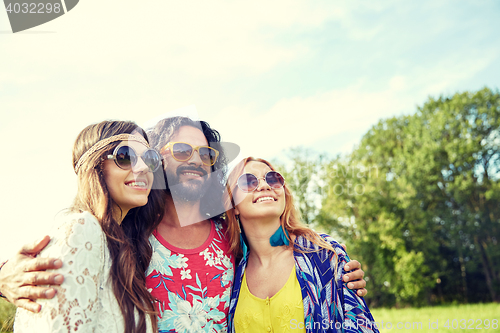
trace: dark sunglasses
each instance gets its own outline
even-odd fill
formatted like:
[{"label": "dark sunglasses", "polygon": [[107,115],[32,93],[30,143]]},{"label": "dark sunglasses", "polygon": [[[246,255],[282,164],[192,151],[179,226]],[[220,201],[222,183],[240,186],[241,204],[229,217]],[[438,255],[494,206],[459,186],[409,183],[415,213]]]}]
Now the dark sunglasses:
[{"label": "dark sunglasses", "polygon": [[265,176],[261,178],[256,177],[254,174],[248,173],[242,174],[238,179],[237,184],[240,189],[244,192],[253,192],[258,188],[260,179],[264,179],[269,186],[273,189],[279,189],[283,187],[285,183],[284,177],[280,173],[276,171],[270,171],[265,174]]},{"label": "dark sunglasses", "polygon": [[[121,145],[116,147],[112,155],[108,155],[106,159],[114,159],[117,166],[122,169],[128,170],[135,166],[138,160],[138,156],[133,148],[127,145]],[[161,156],[156,150],[152,149],[147,149],[142,153],[140,157],[148,167],[150,172],[154,172],[158,169],[161,164]]]},{"label": "dark sunglasses", "polygon": [[170,150],[171,154],[174,159],[178,161],[183,162],[190,160],[194,153],[194,151],[198,151],[201,160],[204,165],[210,166],[214,165],[220,152],[208,146],[194,146],[190,144],[182,142],[170,142],[160,150],[162,154],[168,150]]}]

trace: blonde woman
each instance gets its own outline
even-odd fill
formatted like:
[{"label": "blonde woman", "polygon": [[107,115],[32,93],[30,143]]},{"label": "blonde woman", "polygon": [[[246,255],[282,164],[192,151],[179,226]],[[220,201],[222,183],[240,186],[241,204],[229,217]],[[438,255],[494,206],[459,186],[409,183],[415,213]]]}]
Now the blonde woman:
[{"label": "blonde woman", "polygon": [[229,332],[378,332],[372,316],[363,299],[343,283],[344,267],[350,261],[342,247],[328,235],[318,234],[300,222],[293,203],[293,198],[285,183],[284,178],[274,169],[270,163],[262,159],[247,158],[240,163],[229,176],[225,201],[227,212],[228,233],[231,246],[234,251],[242,253],[243,257],[236,271],[229,311],[228,324]]}]

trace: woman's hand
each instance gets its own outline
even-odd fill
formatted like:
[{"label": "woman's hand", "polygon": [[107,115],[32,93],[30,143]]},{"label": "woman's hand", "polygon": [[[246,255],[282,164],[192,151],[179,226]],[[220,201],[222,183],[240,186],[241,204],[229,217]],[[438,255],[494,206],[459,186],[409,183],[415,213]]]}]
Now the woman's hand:
[{"label": "woman's hand", "polygon": [[[367,292],[366,288],[366,282],[363,278],[364,276],[364,272],[361,268],[361,264],[356,260],[352,260],[344,266],[344,270],[350,273],[343,275],[343,279],[345,283],[346,281],[348,289],[357,290],[357,295],[362,297],[366,296]],[[346,244],[341,244],[345,251],[346,249]]]},{"label": "woman's hand", "polygon": [[48,287],[39,287],[39,285],[59,285],[65,280],[61,274],[45,272],[48,269],[57,269],[62,267],[62,261],[54,258],[38,258],[34,257],[50,242],[50,237],[46,236],[37,242],[23,246],[20,251],[3,266],[0,271],[0,292],[12,303],[17,306],[36,313],[41,310],[41,305],[35,302],[36,299],[49,299],[54,297],[56,293],[55,289]]}]

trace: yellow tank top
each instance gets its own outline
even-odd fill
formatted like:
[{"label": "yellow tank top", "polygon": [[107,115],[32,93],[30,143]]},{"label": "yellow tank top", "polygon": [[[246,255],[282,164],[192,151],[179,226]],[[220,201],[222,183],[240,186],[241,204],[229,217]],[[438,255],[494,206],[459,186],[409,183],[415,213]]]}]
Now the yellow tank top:
[{"label": "yellow tank top", "polygon": [[304,322],[304,312],[303,303],[300,285],[296,277],[295,265],[285,285],[271,298],[262,299],[252,295],[248,288],[246,278],[246,273],[244,273],[237,306],[235,312],[234,320],[235,332],[239,333],[256,332],[290,332],[305,333]]}]

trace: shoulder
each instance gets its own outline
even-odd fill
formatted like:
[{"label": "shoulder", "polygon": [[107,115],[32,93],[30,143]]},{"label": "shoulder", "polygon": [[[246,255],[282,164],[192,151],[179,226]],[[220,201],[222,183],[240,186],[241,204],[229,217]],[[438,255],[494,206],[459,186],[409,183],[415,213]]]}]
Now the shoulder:
[{"label": "shoulder", "polygon": [[215,230],[214,237],[214,239],[217,239],[224,243],[224,247],[229,247],[227,231],[227,226],[226,222],[222,219],[218,218],[219,219],[212,219],[210,220],[212,225],[212,230]]},{"label": "shoulder", "polygon": [[[301,247],[305,250],[312,251],[329,251],[329,250],[317,244],[312,242],[304,236],[301,235],[296,237],[295,241],[295,245]],[[342,247],[334,238],[327,234],[323,233],[316,233],[319,237],[333,248],[337,254],[346,254]]]},{"label": "shoulder", "polygon": [[298,236],[295,242],[295,246],[296,250],[294,254],[298,269],[312,280],[320,278],[323,285],[326,280],[333,279],[337,280],[341,279],[344,273],[343,268],[344,266],[349,260],[348,256],[340,244],[331,236],[323,233],[317,233],[319,237],[333,248],[333,250],[320,246],[301,236]]},{"label": "shoulder", "polygon": [[339,242],[329,235],[324,233],[316,233],[320,238],[332,247],[334,251],[330,249],[322,247],[317,244],[312,242],[306,238],[302,236],[297,236],[295,241],[295,245],[296,249],[302,249],[304,255],[310,257],[320,257],[322,261],[326,258],[332,259],[336,257],[338,258],[338,262],[347,262],[350,260],[347,254]]},{"label": "shoulder", "polygon": [[332,246],[335,252],[338,256],[347,256],[347,254],[343,247],[341,246],[339,242],[338,242],[331,236],[327,234],[323,233],[318,233],[319,236],[326,242]]},{"label": "shoulder", "polygon": [[[87,212],[82,212],[78,213],[65,211],[59,214],[56,218],[56,228],[51,234],[51,241],[46,251],[41,251],[48,256],[50,252],[57,251],[62,251],[58,255],[73,254],[78,249],[96,250],[104,246],[105,235],[97,219],[91,214]],[[85,251],[90,253],[95,251]]]},{"label": "shoulder", "polygon": [[100,224],[95,216],[90,213],[85,211],[79,212],[63,211],[56,216],[56,222],[57,230],[63,229],[97,229],[102,230]]},{"label": "shoulder", "polygon": [[211,223],[215,226],[216,231],[220,231],[225,233],[227,230],[227,225],[224,219],[219,217],[215,217],[210,219]]},{"label": "shoulder", "polygon": [[95,216],[88,212],[85,211],[77,213],[71,212],[66,213],[60,217],[61,219],[58,229],[58,233],[59,235],[69,239],[74,238],[89,241],[94,243],[100,241],[104,233],[99,222]]}]

